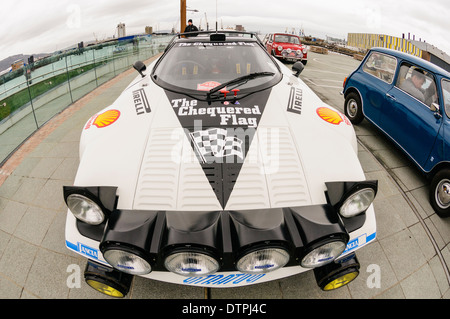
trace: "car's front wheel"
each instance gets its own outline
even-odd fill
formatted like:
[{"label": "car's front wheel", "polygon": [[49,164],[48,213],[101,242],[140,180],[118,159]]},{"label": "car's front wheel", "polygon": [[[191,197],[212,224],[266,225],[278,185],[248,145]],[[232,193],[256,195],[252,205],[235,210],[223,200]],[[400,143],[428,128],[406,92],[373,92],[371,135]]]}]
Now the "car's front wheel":
[{"label": "car's front wheel", "polygon": [[364,118],[364,116],[362,110],[362,105],[361,100],[358,94],[354,92],[351,92],[346,96],[345,101],[345,106],[344,108],[345,114],[354,125],[359,124]]},{"label": "car's front wheel", "polygon": [[441,217],[450,217],[450,169],[446,168],[439,171],[432,179],[430,186],[430,201],[431,205],[436,213]]}]

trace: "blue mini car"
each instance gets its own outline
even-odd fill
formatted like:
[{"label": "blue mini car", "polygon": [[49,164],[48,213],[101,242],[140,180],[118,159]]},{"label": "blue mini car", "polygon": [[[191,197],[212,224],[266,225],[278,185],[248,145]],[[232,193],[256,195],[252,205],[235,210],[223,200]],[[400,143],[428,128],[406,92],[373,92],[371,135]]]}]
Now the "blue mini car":
[{"label": "blue mini car", "polygon": [[344,82],[345,113],[352,123],[356,125],[366,118],[397,144],[430,179],[430,203],[437,214],[442,217],[450,217],[450,73],[439,67],[425,60],[401,52],[383,48],[373,48],[368,53],[360,65]]}]

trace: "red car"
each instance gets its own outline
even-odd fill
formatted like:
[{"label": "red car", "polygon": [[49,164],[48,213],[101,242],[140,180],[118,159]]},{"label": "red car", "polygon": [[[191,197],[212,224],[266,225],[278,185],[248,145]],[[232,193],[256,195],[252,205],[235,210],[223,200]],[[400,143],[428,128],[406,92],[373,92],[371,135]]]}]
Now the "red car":
[{"label": "red car", "polygon": [[295,35],[284,33],[274,33],[272,34],[267,34],[263,41],[265,45],[268,52],[274,56],[280,59],[285,61],[292,62],[301,61],[305,66],[307,62],[307,47],[301,44],[300,38]]}]

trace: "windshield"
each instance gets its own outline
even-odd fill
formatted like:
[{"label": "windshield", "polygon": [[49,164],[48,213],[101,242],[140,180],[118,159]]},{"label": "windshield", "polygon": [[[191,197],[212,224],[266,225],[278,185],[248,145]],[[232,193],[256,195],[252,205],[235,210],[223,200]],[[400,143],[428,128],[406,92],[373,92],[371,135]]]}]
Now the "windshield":
[{"label": "windshield", "polygon": [[300,44],[299,38],[295,36],[283,35],[275,35],[275,42],[283,43]]},{"label": "windshield", "polygon": [[274,73],[270,76],[256,77],[247,82],[239,83],[239,90],[254,88],[278,79],[280,75],[277,67],[271,59],[257,43],[251,42],[182,42],[176,44],[170,49],[154,71],[153,76],[156,82],[163,86],[168,84],[185,89],[192,90],[209,92],[213,88],[231,80],[251,74],[262,72]]}]

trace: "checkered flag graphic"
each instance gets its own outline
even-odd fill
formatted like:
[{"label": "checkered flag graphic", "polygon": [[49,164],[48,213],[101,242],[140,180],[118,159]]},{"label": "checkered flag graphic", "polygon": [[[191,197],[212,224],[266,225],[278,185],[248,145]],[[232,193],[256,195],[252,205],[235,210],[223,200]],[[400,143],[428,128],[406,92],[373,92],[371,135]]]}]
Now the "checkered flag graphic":
[{"label": "checkered flag graphic", "polygon": [[217,157],[223,157],[236,155],[243,160],[242,141],[234,136],[228,137],[226,129],[215,128],[211,128],[213,129],[197,131],[190,133],[191,140],[192,140],[197,151],[201,158],[203,163],[207,163],[207,158],[212,156]]}]

